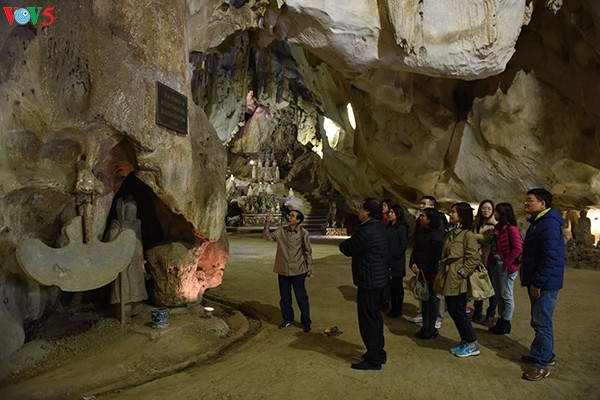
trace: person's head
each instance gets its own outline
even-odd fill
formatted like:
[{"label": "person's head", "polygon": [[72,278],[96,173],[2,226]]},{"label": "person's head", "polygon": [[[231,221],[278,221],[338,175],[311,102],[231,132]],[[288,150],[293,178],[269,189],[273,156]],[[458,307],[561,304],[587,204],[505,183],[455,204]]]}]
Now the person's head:
[{"label": "person's head", "polygon": [[463,229],[471,230],[473,223],[473,209],[468,203],[464,202],[460,202],[453,205],[450,211],[450,215],[449,219],[451,224],[460,224]]},{"label": "person's head", "polygon": [[580,216],[581,218],[585,218],[587,215],[587,210],[583,209],[580,212]]},{"label": "person's head", "polygon": [[129,200],[124,203],[124,211],[123,213],[124,221],[131,222],[135,221],[137,218],[137,202],[134,200]]},{"label": "person's head", "polygon": [[419,204],[419,208],[421,212],[425,209],[428,208],[436,208],[437,206],[437,201],[435,197],[431,196],[427,195],[429,196],[423,196],[420,201]]},{"label": "person's head", "polygon": [[548,208],[552,207],[552,200],[553,196],[550,192],[543,188],[537,188],[527,191],[527,197],[524,203],[524,209],[525,213],[532,215],[536,215]]},{"label": "person's head", "polygon": [[380,203],[376,200],[372,198],[366,198],[358,208],[358,218],[360,222],[364,222],[370,219],[377,219],[382,220],[382,208]]},{"label": "person's head", "polygon": [[382,213],[385,217],[394,204],[395,204],[393,200],[388,198],[389,199],[386,199],[382,200],[381,204],[382,208]]},{"label": "person's head", "polygon": [[495,215],[501,227],[507,223],[512,225],[517,226],[517,222],[512,205],[508,203],[500,203],[496,205]]},{"label": "person's head", "polygon": [[288,225],[292,227],[295,227],[304,221],[304,216],[302,212],[298,210],[292,209],[286,214],[286,220],[288,221]]},{"label": "person's head", "polygon": [[406,223],[403,210],[399,205],[394,205],[390,207],[388,214],[388,221],[393,225],[394,225],[398,223]]},{"label": "person's head", "polygon": [[487,199],[480,202],[474,222],[475,228],[476,226],[477,232],[483,226],[485,222],[489,220],[494,214],[494,206],[493,201]]},{"label": "person's head", "polygon": [[482,201],[479,205],[477,213],[477,216],[482,222],[490,218],[491,218],[494,213],[494,204],[492,200],[487,199]]},{"label": "person's head", "polygon": [[442,216],[440,212],[434,208],[427,208],[423,210],[423,211],[420,217],[420,225],[424,228],[430,230],[435,230],[441,227],[443,223],[442,220]]}]

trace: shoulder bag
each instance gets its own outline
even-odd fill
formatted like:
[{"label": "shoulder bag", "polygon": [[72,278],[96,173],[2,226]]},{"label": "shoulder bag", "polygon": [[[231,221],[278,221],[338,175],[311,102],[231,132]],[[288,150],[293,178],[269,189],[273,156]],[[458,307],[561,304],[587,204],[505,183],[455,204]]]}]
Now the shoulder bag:
[{"label": "shoulder bag", "polygon": [[414,296],[416,300],[420,300],[425,301],[429,300],[429,290],[423,273],[421,269],[419,269],[418,273],[410,279],[409,283],[409,287]]},{"label": "shoulder bag", "polygon": [[[491,297],[495,294],[487,269],[481,262],[479,262],[473,273],[467,277],[467,297],[471,300],[483,300]],[[466,251],[466,237],[464,239],[463,264]]]}]

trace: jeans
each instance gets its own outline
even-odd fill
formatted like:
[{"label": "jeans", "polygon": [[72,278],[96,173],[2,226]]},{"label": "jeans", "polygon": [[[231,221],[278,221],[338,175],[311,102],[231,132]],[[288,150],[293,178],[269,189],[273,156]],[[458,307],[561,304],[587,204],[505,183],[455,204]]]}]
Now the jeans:
[{"label": "jeans", "polygon": [[475,331],[472,326],[470,318],[466,315],[467,293],[463,293],[456,296],[445,296],[446,304],[448,311],[456,326],[461,339],[469,343],[475,342],[477,340]]},{"label": "jeans", "polygon": [[530,296],[531,308],[531,326],[535,331],[535,336],[530,349],[530,355],[536,368],[546,368],[549,361],[555,357],[553,350],[554,346],[552,318],[558,295],[558,290],[545,290],[541,289],[540,298],[535,299]]},{"label": "jeans", "polygon": [[308,297],[305,285],[307,275],[305,272],[304,274],[293,276],[278,275],[278,279],[280,295],[280,306],[282,317],[284,322],[294,322],[294,311],[292,307],[292,288],[293,288],[301,315],[301,324],[305,327],[310,327],[311,323]]},{"label": "jeans", "polygon": [[502,261],[498,260],[490,267],[490,276],[495,293],[495,297],[498,305],[498,311],[499,317],[507,321],[511,321],[512,319],[515,306],[513,291],[514,283],[518,275],[518,271],[516,271],[512,274],[509,275],[503,265]]}]

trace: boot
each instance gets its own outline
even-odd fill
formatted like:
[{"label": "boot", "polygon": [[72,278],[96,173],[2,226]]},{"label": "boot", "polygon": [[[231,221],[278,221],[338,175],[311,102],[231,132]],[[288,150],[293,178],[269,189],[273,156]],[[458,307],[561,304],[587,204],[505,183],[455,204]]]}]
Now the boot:
[{"label": "boot", "polygon": [[504,319],[500,318],[499,318],[494,326],[489,328],[489,331],[492,333],[500,335],[500,334],[504,334],[504,326],[506,322]]},{"label": "boot", "polygon": [[504,320],[503,331],[502,329],[502,334],[509,334],[511,331],[511,322],[508,320]]}]

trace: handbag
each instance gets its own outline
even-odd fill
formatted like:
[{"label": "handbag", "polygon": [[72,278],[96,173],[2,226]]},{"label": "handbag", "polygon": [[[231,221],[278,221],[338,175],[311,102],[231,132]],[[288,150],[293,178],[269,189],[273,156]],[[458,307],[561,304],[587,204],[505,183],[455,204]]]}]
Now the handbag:
[{"label": "handbag", "polygon": [[429,300],[429,291],[424,275],[420,269],[419,269],[418,273],[410,279],[409,283],[409,287],[414,296],[416,300],[420,300],[425,301]]},{"label": "handbag", "polygon": [[[472,274],[467,277],[467,298],[471,300],[484,300],[491,297],[495,294],[487,269],[480,261]],[[464,258],[466,255],[466,239],[463,239],[463,265],[464,263]]]},{"label": "handbag", "polygon": [[467,295],[468,299],[475,300],[483,300],[492,297],[495,293],[490,279],[487,270],[483,265],[479,264],[471,275],[468,276],[467,285]]}]

